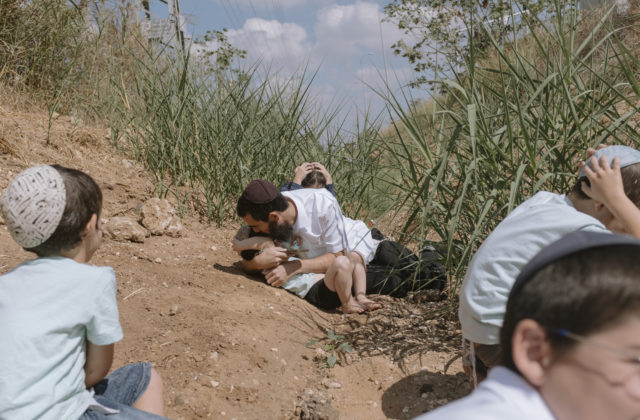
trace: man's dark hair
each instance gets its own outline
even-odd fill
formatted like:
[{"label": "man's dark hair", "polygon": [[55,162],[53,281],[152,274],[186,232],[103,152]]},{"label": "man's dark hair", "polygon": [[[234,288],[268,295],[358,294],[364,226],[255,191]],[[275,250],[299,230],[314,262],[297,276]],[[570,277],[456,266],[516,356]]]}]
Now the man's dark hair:
[{"label": "man's dark hair", "polygon": [[301,186],[306,188],[315,187],[321,187],[319,188],[325,187],[327,182],[325,177],[320,171],[316,170],[311,170],[313,171],[309,172],[301,182]]},{"label": "man's dark hair", "polygon": [[[640,163],[638,163],[621,168],[621,174],[624,190],[627,196],[636,206],[640,208]],[[589,186],[590,184],[587,177],[580,177],[572,188],[571,193],[581,199],[589,199],[589,197],[582,191],[581,184],[584,180]]]},{"label": "man's dark hair", "polygon": [[237,206],[237,214],[241,217],[245,217],[248,213],[254,220],[267,222],[269,214],[274,211],[280,212],[286,210],[290,206],[288,202],[282,194],[278,194],[278,196],[270,202],[257,204],[250,201],[243,196],[239,198]]},{"label": "man's dark hair", "polygon": [[[593,248],[578,252],[558,260],[544,268],[509,297],[502,329],[500,334],[502,351],[502,365],[518,372],[512,357],[512,337],[517,324],[524,319],[533,319],[545,328],[564,329],[580,335],[588,335],[613,325],[631,312],[640,310],[640,263],[637,246],[618,245],[599,248]],[[555,334],[549,334],[554,355],[561,354],[574,346],[576,342]]]},{"label": "man's dark hair", "polygon": [[81,241],[81,234],[94,213],[99,219],[102,206],[102,194],[100,188],[90,176],[81,171],[56,165],[52,165],[60,174],[64,182],[66,193],[66,199],[65,208],[61,219],[54,233],[43,244],[25,250],[35,253],[39,256],[50,256],[57,255],[74,247]]}]

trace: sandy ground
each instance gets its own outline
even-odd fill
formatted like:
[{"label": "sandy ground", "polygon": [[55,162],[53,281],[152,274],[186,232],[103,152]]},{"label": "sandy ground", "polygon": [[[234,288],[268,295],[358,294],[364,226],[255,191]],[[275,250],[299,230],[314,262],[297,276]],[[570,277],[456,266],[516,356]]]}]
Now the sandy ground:
[{"label": "sandy ground", "polygon": [[[349,315],[321,311],[283,290],[270,287],[258,279],[246,276],[237,267],[238,258],[228,245],[238,224],[219,229],[200,220],[190,209],[185,209],[183,237],[152,236],[143,243],[104,241],[91,263],[113,266],[118,276],[118,300],[125,339],[117,344],[114,368],[126,363],[147,360],[153,362],[163,378],[167,416],[174,419],[214,418],[219,419],[408,419],[469,393],[469,386],[461,370],[459,354],[460,332],[454,316],[446,315],[449,302],[422,302],[381,297],[385,308],[367,315]],[[57,163],[87,171],[101,186],[105,199],[102,218],[125,215],[135,217],[141,204],[153,196],[152,177],[138,164],[114,150],[108,139],[108,129],[87,126],[65,115],[54,119],[47,145],[47,113],[3,108],[0,104],[0,188],[4,188],[13,175],[32,164]],[[0,226],[0,273],[33,256],[20,249]],[[329,369],[325,364],[328,354],[323,348],[329,330],[337,331],[354,350],[339,357],[339,363]],[[312,340],[324,340],[312,346],[306,346]]]}]

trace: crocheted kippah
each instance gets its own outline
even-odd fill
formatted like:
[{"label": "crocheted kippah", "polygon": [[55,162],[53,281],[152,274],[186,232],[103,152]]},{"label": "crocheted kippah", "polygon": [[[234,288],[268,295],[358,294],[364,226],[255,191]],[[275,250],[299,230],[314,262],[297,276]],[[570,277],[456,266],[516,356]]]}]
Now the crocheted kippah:
[{"label": "crocheted kippah", "polygon": [[19,174],[12,180],[0,199],[0,205],[8,230],[16,242],[24,248],[32,248],[40,245],[50,238],[60,223],[66,205],[66,191],[63,179],[57,170],[51,166],[41,165],[29,168]]}]

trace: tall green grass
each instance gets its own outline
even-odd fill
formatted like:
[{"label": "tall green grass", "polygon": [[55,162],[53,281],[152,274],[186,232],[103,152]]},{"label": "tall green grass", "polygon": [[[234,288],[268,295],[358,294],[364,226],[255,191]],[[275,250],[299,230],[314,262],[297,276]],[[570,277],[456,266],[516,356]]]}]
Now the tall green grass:
[{"label": "tall green grass", "polygon": [[[385,150],[396,169],[397,209],[408,215],[401,230],[406,238],[422,243],[428,234],[446,243],[446,262],[453,290],[457,287],[476,248],[497,224],[516,206],[539,190],[567,193],[575,181],[576,164],[585,157],[585,149],[601,143],[639,145],[640,137],[633,122],[639,103],[637,73],[640,63],[620,35],[633,29],[613,25],[614,8],[602,13],[599,17],[581,16],[576,3],[557,2],[552,21],[528,17],[529,33],[504,45],[492,38],[490,31],[485,31],[493,46],[493,54],[482,59],[474,55],[473,35],[465,67],[434,80],[442,93],[434,99],[428,116],[407,108],[411,101],[401,95],[383,94],[395,123],[391,125],[392,137]],[[517,2],[511,2],[511,7],[517,8]]]},{"label": "tall green grass", "polygon": [[[398,93],[378,92],[386,101],[391,124],[382,131],[383,116],[358,116],[359,124],[353,130],[336,109],[322,108],[312,95],[313,71],[305,69],[286,77],[257,69],[226,68],[211,73],[197,57],[179,55],[157,46],[149,46],[126,9],[94,16],[89,30],[86,23],[92,16],[62,0],[0,0],[0,81],[41,93],[50,111],[67,112],[107,121],[115,147],[145,163],[154,177],[157,195],[175,197],[182,211],[192,208],[219,225],[234,220],[236,200],[249,179],[262,178],[278,184],[292,177],[294,169],[301,161],[321,161],[332,174],[344,213],[357,219],[383,218],[385,233],[418,247],[440,241],[452,289],[456,289],[477,246],[511,209],[541,189],[565,193],[574,182],[576,163],[583,158],[585,149],[601,143],[640,144],[635,125],[640,89],[636,77],[640,64],[634,52],[636,16],[617,16],[612,8],[596,18],[581,16],[576,5],[558,1],[553,18],[528,17],[529,33],[509,42],[493,40],[489,30],[484,34],[493,46],[488,55],[478,55],[471,39],[464,67],[435,78],[438,93],[427,108],[417,108],[408,91]],[[517,0],[506,4],[519,13]],[[46,19],[29,19],[40,12]]]},{"label": "tall green grass", "polygon": [[124,105],[118,108],[121,112],[112,122],[112,129],[123,136],[115,136],[151,169],[155,177],[156,190],[160,196],[173,195],[181,202],[194,203],[210,219],[220,225],[234,217],[237,199],[249,180],[260,178],[279,184],[292,177],[295,167],[304,161],[321,161],[334,175],[339,196],[351,215],[366,215],[373,201],[371,180],[378,171],[371,135],[362,134],[357,142],[344,141],[340,125],[335,125],[338,109],[320,110],[310,94],[313,75],[304,70],[287,78],[276,78],[268,74],[260,76],[256,68],[246,71],[208,72],[195,57],[173,57],[149,47],[139,60],[131,85],[117,84]]}]

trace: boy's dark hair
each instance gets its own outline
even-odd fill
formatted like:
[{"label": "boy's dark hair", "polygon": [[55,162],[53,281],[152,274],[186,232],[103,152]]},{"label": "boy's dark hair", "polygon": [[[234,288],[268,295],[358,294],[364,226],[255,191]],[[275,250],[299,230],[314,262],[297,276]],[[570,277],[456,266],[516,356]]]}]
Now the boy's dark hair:
[{"label": "boy's dark hair", "polygon": [[254,203],[250,201],[243,195],[238,199],[237,208],[237,214],[241,217],[245,217],[248,213],[254,220],[267,222],[269,214],[274,211],[282,212],[288,208],[289,204],[283,195],[279,193],[276,198],[266,203]]},{"label": "boy's dark hair", "polygon": [[[509,296],[503,326],[500,333],[502,352],[502,364],[514,371],[518,371],[512,357],[512,337],[517,324],[524,319],[533,319],[545,328],[564,329],[580,335],[588,335],[614,324],[632,311],[640,310],[640,261],[638,257],[638,246],[617,245],[607,247],[587,249],[557,260],[541,270]],[[549,336],[553,351],[556,356],[570,349],[576,342],[550,332]]]},{"label": "boy's dark hair", "polygon": [[66,191],[66,202],[62,217],[55,231],[44,243],[32,248],[24,248],[28,251],[33,252],[40,256],[54,256],[73,248],[81,241],[81,234],[94,213],[99,219],[102,206],[102,194],[100,188],[90,176],[81,171],[57,165],[50,165],[57,170],[63,179]]},{"label": "boy's dark hair", "polygon": [[[625,193],[630,200],[638,207],[640,208],[640,163],[637,163],[624,167],[620,169]],[[581,184],[584,180],[589,186],[590,184],[587,177],[579,177],[576,183],[573,187],[570,193],[575,195],[580,199],[589,199],[589,197],[582,191]]]},{"label": "boy's dark hair", "polygon": [[318,187],[320,188],[325,187],[327,182],[325,177],[320,171],[316,170],[311,170],[313,171],[309,172],[301,182],[301,186],[307,188],[314,187]]}]

